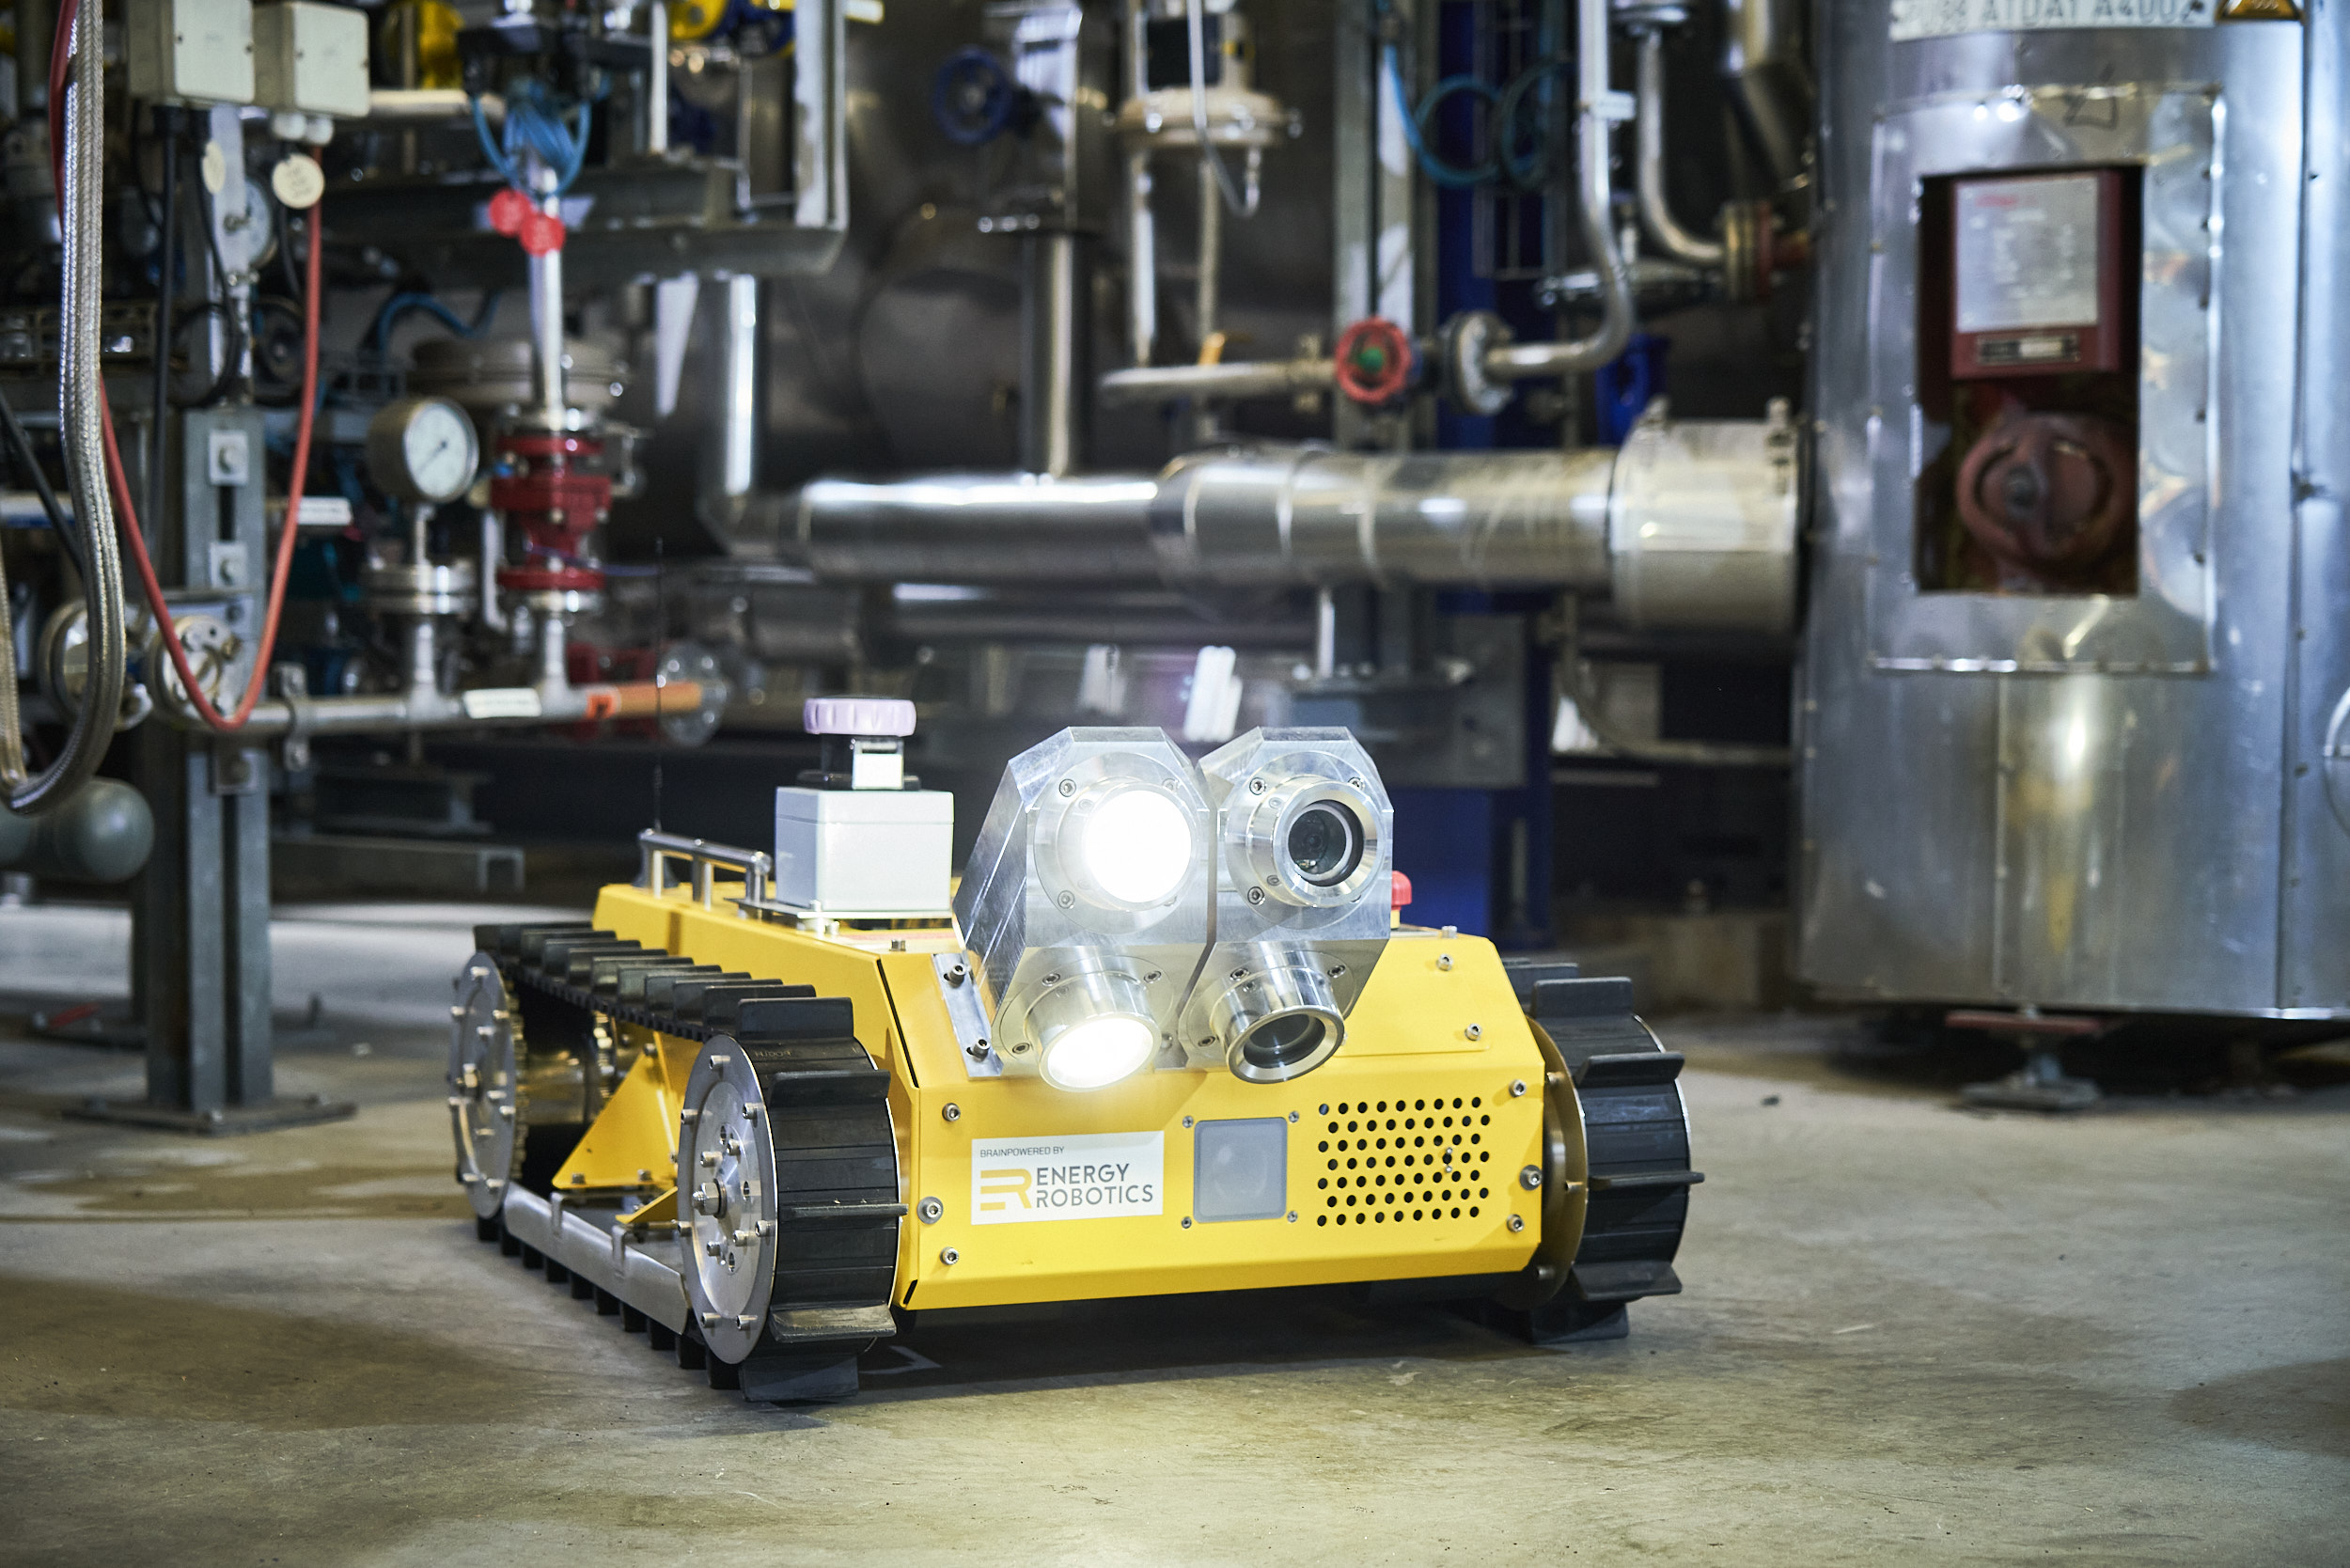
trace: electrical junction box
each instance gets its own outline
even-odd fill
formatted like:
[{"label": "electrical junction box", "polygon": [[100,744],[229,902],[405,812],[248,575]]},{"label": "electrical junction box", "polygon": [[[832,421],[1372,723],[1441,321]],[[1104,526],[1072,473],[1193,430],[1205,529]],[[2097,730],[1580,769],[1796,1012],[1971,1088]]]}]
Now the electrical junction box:
[{"label": "electrical junction box", "polygon": [[[256,83],[254,8],[246,0],[131,0],[126,15],[124,40],[131,95],[153,102],[247,104],[254,102]],[[354,12],[364,39],[365,18]]]},{"label": "electrical junction box", "polygon": [[[271,110],[362,119],[369,109],[368,14],[355,8],[293,0],[290,3],[261,6],[251,13],[256,59],[254,81],[258,102]],[[182,0],[183,7],[202,0]]]},{"label": "electrical junction box", "polygon": [[845,914],[935,914],[951,906],[952,794],[936,791],[783,788],[776,790],[776,900],[789,906]]}]

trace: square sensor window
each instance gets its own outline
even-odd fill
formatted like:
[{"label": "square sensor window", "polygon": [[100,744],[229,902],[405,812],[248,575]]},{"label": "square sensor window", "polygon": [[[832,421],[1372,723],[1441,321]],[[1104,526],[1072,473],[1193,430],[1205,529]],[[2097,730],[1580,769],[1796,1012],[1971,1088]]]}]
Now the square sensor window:
[{"label": "square sensor window", "polygon": [[1286,1147],[1288,1123],[1281,1118],[1199,1121],[1196,1127],[1194,1216],[1200,1223],[1283,1217],[1289,1209],[1286,1195]]}]

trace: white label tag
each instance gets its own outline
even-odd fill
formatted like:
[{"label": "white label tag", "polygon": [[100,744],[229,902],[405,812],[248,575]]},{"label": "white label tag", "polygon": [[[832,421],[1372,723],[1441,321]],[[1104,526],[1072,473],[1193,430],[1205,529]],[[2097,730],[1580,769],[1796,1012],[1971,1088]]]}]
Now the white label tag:
[{"label": "white label tag", "polygon": [[1889,36],[1893,42],[1982,32],[2096,28],[2207,27],[2214,24],[2215,0],[1889,0]]},{"label": "white label tag", "polygon": [[2099,182],[2094,175],[1964,181],[1957,189],[1957,330],[1968,333],[2098,323]]},{"label": "white label tag", "polygon": [[972,1224],[982,1225],[1160,1215],[1163,1211],[1164,1133],[1153,1132],[975,1140],[971,1152]]},{"label": "white label tag", "polygon": [[479,688],[464,692],[460,700],[468,718],[478,720],[496,718],[521,718],[537,717],[541,712],[538,692],[528,687],[510,688]]}]

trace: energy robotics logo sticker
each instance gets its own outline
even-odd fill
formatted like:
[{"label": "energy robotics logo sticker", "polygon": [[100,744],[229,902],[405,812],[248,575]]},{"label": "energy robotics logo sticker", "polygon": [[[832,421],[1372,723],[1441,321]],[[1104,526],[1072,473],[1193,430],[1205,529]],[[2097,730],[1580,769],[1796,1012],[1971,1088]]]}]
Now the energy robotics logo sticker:
[{"label": "energy robotics logo sticker", "polygon": [[971,1156],[972,1224],[979,1225],[1026,1223],[1161,1215],[1164,1211],[1164,1133],[1154,1132],[974,1140]]}]

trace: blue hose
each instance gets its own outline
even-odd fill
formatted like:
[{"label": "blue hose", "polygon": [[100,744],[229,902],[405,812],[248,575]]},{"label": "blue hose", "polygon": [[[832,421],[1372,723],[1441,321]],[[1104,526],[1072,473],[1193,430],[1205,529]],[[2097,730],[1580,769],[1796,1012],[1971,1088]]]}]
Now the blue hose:
[{"label": "blue hose", "polygon": [[534,78],[523,78],[513,83],[509,91],[502,138],[493,139],[479,96],[468,101],[480,146],[492,167],[510,185],[532,196],[520,166],[522,152],[531,150],[557,176],[554,195],[567,191],[580,172],[590,133],[591,103],[584,99],[574,109],[575,127],[567,125],[550,88]]}]

